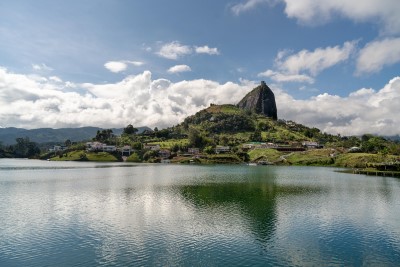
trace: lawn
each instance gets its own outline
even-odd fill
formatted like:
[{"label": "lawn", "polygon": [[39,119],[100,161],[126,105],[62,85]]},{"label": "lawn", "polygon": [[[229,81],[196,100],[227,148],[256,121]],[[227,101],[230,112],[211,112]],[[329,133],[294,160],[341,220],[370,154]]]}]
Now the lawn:
[{"label": "lawn", "polygon": [[250,161],[253,161],[262,157],[263,157],[263,160],[267,160],[270,162],[275,162],[280,160],[280,156],[285,154],[274,149],[255,149],[248,152],[248,153],[250,157]]},{"label": "lawn", "polygon": [[309,150],[302,152],[294,152],[290,154],[286,157],[287,162],[294,165],[313,165],[320,166],[333,165],[335,161],[334,157],[330,155],[334,152],[330,149],[311,149],[313,150]]},{"label": "lawn", "polygon": [[114,156],[106,152],[87,152],[83,150],[76,150],[78,151],[74,151],[66,153],[61,156],[56,156],[50,159],[50,160],[55,161],[98,161],[111,162],[115,162],[119,160]]},{"label": "lawn", "polygon": [[390,155],[384,156],[380,154],[357,153],[347,153],[338,156],[335,162],[336,167],[337,166],[343,167],[358,168],[365,168],[367,165],[367,163],[377,163],[394,161],[396,160],[396,156]]}]

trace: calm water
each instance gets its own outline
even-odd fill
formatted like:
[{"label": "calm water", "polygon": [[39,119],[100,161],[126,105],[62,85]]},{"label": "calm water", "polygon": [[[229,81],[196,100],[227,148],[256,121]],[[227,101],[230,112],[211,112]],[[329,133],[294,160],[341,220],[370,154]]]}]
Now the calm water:
[{"label": "calm water", "polygon": [[0,160],[0,266],[400,266],[400,179],[383,177],[362,176],[340,173],[328,168],[298,167],[285,167],[146,165],[122,164],[50,162],[23,160]]}]

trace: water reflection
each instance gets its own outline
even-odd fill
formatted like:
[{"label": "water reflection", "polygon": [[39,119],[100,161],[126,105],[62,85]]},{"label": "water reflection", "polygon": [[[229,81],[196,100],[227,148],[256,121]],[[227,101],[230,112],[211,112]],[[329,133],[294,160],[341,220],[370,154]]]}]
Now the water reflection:
[{"label": "water reflection", "polygon": [[190,201],[198,210],[213,210],[219,212],[234,206],[238,215],[250,226],[251,231],[257,238],[261,242],[266,243],[273,236],[277,220],[276,204],[278,196],[303,195],[317,194],[325,191],[323,187],[309,186],[304,186],[278,185],[275,181],[274,173],[267,174],[259,172],[254,172],[252,177],[258,181],[257,183],[218,183],[195,185],[183,186],[179,188],[181,194],[185,200]]},{"label": "water reflection", "polygon": [[64,165],[59,163],[57,171],[41,168],[41,163],[33,162],[38,169],[3,170],[0,177],[0,209],[2,213],[0,231],[0,266],[111,266],[229,266],[370,265],[393,266],[400,261],[400,231],[398,227],[399,216],[400,188],[398,180],[337,174],[328,169],[320,168],[269,167],[251,168],[244,166],[207,166],[143,165],[125,168],[110,164],[110,168],[97,168],[95,164]]}]

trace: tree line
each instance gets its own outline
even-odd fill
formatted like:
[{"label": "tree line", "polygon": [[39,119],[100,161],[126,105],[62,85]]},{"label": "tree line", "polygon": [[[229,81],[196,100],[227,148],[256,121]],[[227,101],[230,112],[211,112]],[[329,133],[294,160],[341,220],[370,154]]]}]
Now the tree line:
[{"label": "tree line", "polygon": [[35,158],[39,156],[41,152],[40,148],[36,142],[32,142],[28,137],[23,138],[19,137],[21,138],[16,138],[16,143],[12,145],[6,146],[5,146],[0,143],[0,157],[13,158]]}]

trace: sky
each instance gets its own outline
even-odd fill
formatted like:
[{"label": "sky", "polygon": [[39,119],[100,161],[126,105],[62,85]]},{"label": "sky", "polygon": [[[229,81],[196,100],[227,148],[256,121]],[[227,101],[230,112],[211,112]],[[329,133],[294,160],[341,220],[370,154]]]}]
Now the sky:
[{"label": "sky", "polygon": [[331,134],[356,135],[367,133],[383,135],[400,135],[400,8],[399,0],[370,0],[358,1],[336,0],[143,0],[78,0],[61,1],[47,0],[1,0],[0,5],[0,127],[18,127],[30,129],[44,127],[55,128],[92,126],[105,127],[145,126],[163,128],[175,125],[211,104],[236,104],[250,90],[265,81],[275,94],[279,118],[298,122]]}]

